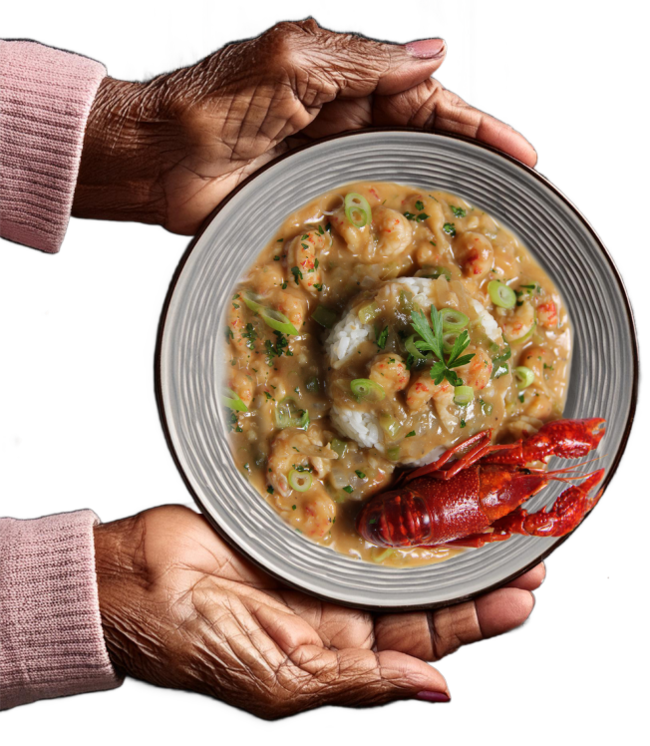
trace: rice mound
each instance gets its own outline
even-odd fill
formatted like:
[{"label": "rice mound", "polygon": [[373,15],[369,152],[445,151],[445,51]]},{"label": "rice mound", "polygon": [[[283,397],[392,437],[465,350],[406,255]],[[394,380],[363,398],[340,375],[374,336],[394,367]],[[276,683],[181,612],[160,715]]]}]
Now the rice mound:
[{"label": "rice mound", "polygon": [[[363,324],[358,317],[358,303],[353,302],[352,307],[331,330],[325,339],[325,348],[332,368],[337,369],[344,365],[357,351],[364,342],[373,340],[376,335],[373,324]],[[358,411],[350,407],[334,405],[330,412],[331,421],[343,436],[355,441],[362,447],[369,448],[374,447],[381,452],[385,452],[384,435],[377,416],[371,412]],[[405,289],[413,293],[412,302],[427,313],[436,296],[436,279],[417,277],[401,277],[378,285],[374,296],[377,301],[384,301],[390,298],[397,304],[400,293]],[[478,300],[465,296],[465,303],[470,303],[487,336],[495,342],[502,342],[501,331],[496,321]],[[441,446],[433,449],[420,459],[407,459],[403,462],[413,467],[424,466],[437,460],[446,448]],[[451,291],[452,298],[458,297]]]}]

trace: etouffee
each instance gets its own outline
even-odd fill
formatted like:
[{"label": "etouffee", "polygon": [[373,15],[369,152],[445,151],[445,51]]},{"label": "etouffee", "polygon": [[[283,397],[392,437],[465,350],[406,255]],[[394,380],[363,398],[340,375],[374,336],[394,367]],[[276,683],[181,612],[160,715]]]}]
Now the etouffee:
[{"label": "etouffee", "polygon": [[430,463],[449,447],[486,428],[493,428],[495,442],[508,442],[537,431],[544,422],[561,417],[567,392],[572,332],[566,308],[554,284],[511,231],[458,196],[391,183],[349,183],[318,197],[289,216],[232,293],[227,316],[223,404],[227,407],[233,457],[239,469],[288,524],[308,538],[358,559],[395,566],[416,565],[445,559],[461,550],[444,547],[417,547],[406,550],[382,549],[363,540],[355,529],[355,519],[367,498],[389,487],[395,470]]}]

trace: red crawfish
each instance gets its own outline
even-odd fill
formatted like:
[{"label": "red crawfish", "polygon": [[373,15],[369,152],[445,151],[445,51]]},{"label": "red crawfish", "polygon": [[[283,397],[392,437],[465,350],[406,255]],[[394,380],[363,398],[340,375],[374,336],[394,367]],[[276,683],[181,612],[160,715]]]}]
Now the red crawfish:
[{"label": "red crawfish", "polygon": [[[363,538],[379,546],[396,547],[432,546],[446,544],[477,546],[510,538],[512,534],[549,537],[562,536],[573,530],[599,500],[602,490],[590,499],[589,494],[603,479],[604,469],[578,477],[570,475],[571,468],[552,471],[526,468],[526,464],[554,455],[565,458],[581,458],[597,447],[605,432],[605,420],[598,418],[562,420],[546,423],[538,432],[512,444],[490,445],[492,430],[485,430],[448,450],[435,462],[402,476],[396,489],[376,495],[367,502],[358,518],[357,527]],[[552,481],[569,482],[584,478],[583,483],[572,485],[562,493],[548,511],[529,513],[520,506]],[[464,451],[455,461],[451,459]]]}]

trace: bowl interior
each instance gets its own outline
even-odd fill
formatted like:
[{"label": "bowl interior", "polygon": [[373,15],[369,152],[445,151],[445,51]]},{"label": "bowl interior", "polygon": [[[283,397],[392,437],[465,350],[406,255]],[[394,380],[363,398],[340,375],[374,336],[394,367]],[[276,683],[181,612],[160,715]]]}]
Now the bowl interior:
[{"label": "bowl interior", "polygon": [[[597,455],[606,471],[605,485],[609,482],[625,447],[635,408],[638,366],[633,320],[625,290],[609,255],[585,220],[553,186],[531,169],[473,142],[421,132],[394,130],[357,133],[324,141],[275,161],[239,188],[219,210],[191,247],[171,287],[160,329],[157,359],[157,386],[161,417],[172,453],[186,482],[204,512],[223,535],[252,560],[293,586],[338,602],[377,609],[404,609],[448,604],[471,597],[525,571],[554,549],[563,539],[518,537],[464,553],[444,562],[424,567],[397,569],[364,563],[309,541],[286,525],[236,469],[229,453],[224,410],[218,402],[224,351],[225,313],[232,289],[290,212],[320,194],[348,182],[364,180],[390,181],[457,194],[502,222],[517,235],[555,282],[567,304],[576,331],[565,418],[605,417],[608,430]],[[536,510],[551,504],[563,488],[556,483],[528,502],[527,509]],[[579,468],[583,474],[594,468],[592,464]]]}]

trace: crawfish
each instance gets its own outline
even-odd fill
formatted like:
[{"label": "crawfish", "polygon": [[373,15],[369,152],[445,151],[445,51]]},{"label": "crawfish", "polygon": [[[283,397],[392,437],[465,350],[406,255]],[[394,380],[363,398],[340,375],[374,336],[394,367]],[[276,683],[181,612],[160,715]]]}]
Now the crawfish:
[{"label": "crawfish", "polygon": [[[597,447],[605,432],[603,418],[560,420],[544,424],[538,432],[512,444],[491,445],[492,430],[485,430],[448,450],[435,462],[400,477],[397,489],[376,495],[367,502],[358,518],[357,527],[363,538],[377,545],[401,548],[447,544],[481,546],[488,542],[506,540],[513,534],[536,536],[562,536],[573,530],[599,500],[602,490],[590,499],[589,494],[604,478],[604,469],[579,477],[567,476],[568,468],[554,471],[526,468],[526,464],[544,459],[553,455],[565,458],[581,458]],[[520,506],[552,481],[571,481],[584,478],[580,485],[572,485],[559,496],[550,510],[529,513]]]}]

